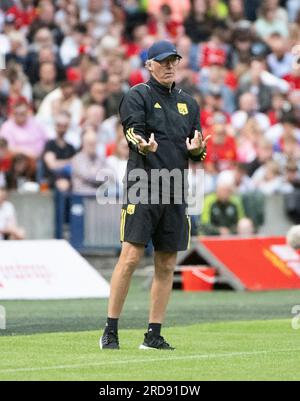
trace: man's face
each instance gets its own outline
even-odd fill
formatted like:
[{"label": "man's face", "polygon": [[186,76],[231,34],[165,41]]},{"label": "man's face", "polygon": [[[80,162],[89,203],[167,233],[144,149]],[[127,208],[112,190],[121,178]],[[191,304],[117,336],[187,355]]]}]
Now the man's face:
[{"label": "man's face", "polygon": [[39,62],[41,63],[46,62],[54,63],[55,61],[55,57],[54,53],[51,49],[51,48],[47,46],[48,47],[42,47],[39,52],[38,54],[39,58]]},{"label": "man's face", "polygon": [[114,74],[109,77],[107,85],[107,89],[109,93],[117,93],[121,91],[122,89],[122,83],[120,77]]},{"label": "man's face", "polygon": [[97,13],[97,12],[101,11],[102,7],[103,7],[103,3],[102,0],[89,0],[88,5],[90,11],[93,12]]},{"label": "man's face", "polygon": [[251,93],[245,93],[247,94],[242,95],[240,99],[240,109],[249,113],[257,110],[257,100],[255,96]]},{"label": "man's face", "polygon": [[85,121],[87,125],[91,125],[92,126],[96,129],[98,129],[100,124],[103,122],[105,113],[104,108],[100,106],[94,105],[93,105],[89,107],[86,112],[86,119]]},{"label": "man's face", "polygon": [[62,93],[65,100],[69,99],[73,96],[74,92],[74,88],[71,86],[66,86],[62,88]]},{"label": "man's face", "polygon": [[117,144],[116,150],[116,154],[121,160],[125,160],[128,159],[129,148],[128,147],[127,142],[125,138],[122,138]]},{"label": "man's face", "polygon": [[97,103],[102,104],[106,97],[106,85],[103,83],[98,82],[93,84],[90,91],[91,95],[91,96]]},{"label": "man's face", "polygon": [[228,202],[233,192],[233,187],[229,185],[219,185],[217,189],[217,197],[219,201],[224,203]]},{"label": "man's face", "polygon": [[68,119],[66,118],[61,118],[56,121],[56,132],[58,137],[63,138],[69,127],[69,123],[70,123]]},{"label": "man's face", "polygon": [[22,126],[26,123],[28,116],[28,107],[25,105],[20,105],[14,109],[14,114],[13,112],[15,122],[17,125]]},{"label": "man's face", "polygon": [[212,139],[214,144],[223,144],[226,138],[226,134],[227,134],[226,130],[226,126],[218,123],[213,125],[213,135]]},{"label": "man's face", "polygon": [[153,60],[151,63],[150,71],[156,80],[162,84],[162,85],[170,87],[175,80],[176,73],[178,64],[179,64],[180,59],[175,56],[171,56],[159,62]]},{"label": "man's face", "polygon": [[83,145],[83,149],[86,154],[92,157],[96,155],[97,142],[97,138],[96,134],[92,135],[93,134],[88,134],[86,138],[84,138]]},{"label": "man's face", "polygon": [[52,23],[54,20],[55,10],[53,5],[51,4],[53,3],[44,3],[41,5],[40,12],[40,20],[47,23]]},{"label": "man's face", "polygon": [[55,80],[56,76],[56,70],[54,65],[50,63],[46,64],[43,64],[40,69],[40,79],[45,82],[52,82]]}]

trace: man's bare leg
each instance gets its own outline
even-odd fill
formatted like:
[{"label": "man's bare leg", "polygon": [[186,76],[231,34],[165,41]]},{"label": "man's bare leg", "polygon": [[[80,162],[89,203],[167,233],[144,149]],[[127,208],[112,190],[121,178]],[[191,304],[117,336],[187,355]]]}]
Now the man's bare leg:
[{"label": "man's bare leg", "polygon": [[174,270],[176,265],[177,252],[172,252],[172,253],[156,251],[154,259],[155,265],[155,271],[151,291],[150,311],[149,316],[149,323],[161,323],[163,322],[167,306],[170,296],[172,290]]},{"label": "man's bare leg", "polygon": [[114,270],[111,280],[111,285],[108,309],[108,316],[105,330],[103,335],[100,339],[99,345],[101,349],[119,349],[118,330],[118,319],[122,311],[129,288],[132,275],[140,260],[144,252],[144,247],[145,246],[126,242],[122,242],[122,247],[121,254]]},{"label": "man's bare leg", "polygon": [[139,245],[126,242],[122,242],[122,247],[121,254],[118,261],[115,267],[111,280],[111,285],[109,302],[108,309],[108,317],[113,318],[119,318],[128,292],[132,276],[144,253],[144,245]]},{"label": "man's bare leg", "polygon": [[164,319],[173,284],[173,275],[176,264],[177,252],[162,252],[156,251],[154,259],[155,263],[155,271],[152,284],[150,306],[148,331],[145,336],[144,342],[140,347],[140,349],[161,349],[171,350],[175,349],[167,343],[160,334],[162,323]]}]

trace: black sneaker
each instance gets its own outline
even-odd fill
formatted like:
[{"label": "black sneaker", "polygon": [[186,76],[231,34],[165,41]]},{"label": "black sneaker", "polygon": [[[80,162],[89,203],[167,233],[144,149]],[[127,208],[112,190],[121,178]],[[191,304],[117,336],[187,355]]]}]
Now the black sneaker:
[{"label": "black sneaker", "polygon": [[116,332],[112,331],[105,331],[102,337],[100,338],[99,343],[100,349],[120,349],[119,344],[118,334]]},{"label": "black sneaker", "polygon": [[150,349],[169,350],[175,350],[175,348],[169,345],[162,336],[156,336],[152,334],[146,333],[145,332],[144,342],[140,345],[139,349],[145,350]]}]

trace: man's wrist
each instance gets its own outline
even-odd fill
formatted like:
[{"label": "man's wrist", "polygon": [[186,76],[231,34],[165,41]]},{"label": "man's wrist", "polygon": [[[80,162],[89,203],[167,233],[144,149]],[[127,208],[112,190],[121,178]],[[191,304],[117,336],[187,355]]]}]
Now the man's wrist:
[{"label": "man's wrist", "polygon": [[190,150],[191,155],[194,156],[198,156],[202,153],[202,149],[192,149],[194,150]]},{"label": "man's wrist", "polygon": [[199,149],[191,151],[189,151],[191,159],[195,161],[201,161],[205,160],[205,159],[207,155],[207,151],[205,146],[204,148]]},{"label": "man's wrist", "polygon": [[206,152],[206,147],[202,147],[200,148],[191,150],[190,152],[192,156],[200,156],[201,154]]}]

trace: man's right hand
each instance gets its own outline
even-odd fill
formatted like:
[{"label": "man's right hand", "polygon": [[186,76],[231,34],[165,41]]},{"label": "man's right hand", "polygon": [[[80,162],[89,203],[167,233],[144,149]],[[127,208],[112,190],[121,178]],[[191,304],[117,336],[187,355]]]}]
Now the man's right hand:
[{"label": "man's right hand", "polygon": [[135,135],[135,137],[138,141],[139,142],[137,146],[141,152],[146,154],[149,152],[156,152],[157,148],[158,148],[158,144],[155,140],[154,135],[154,133],[151,133],[150,138],[148,142],[143,138],[139,135]]}]

